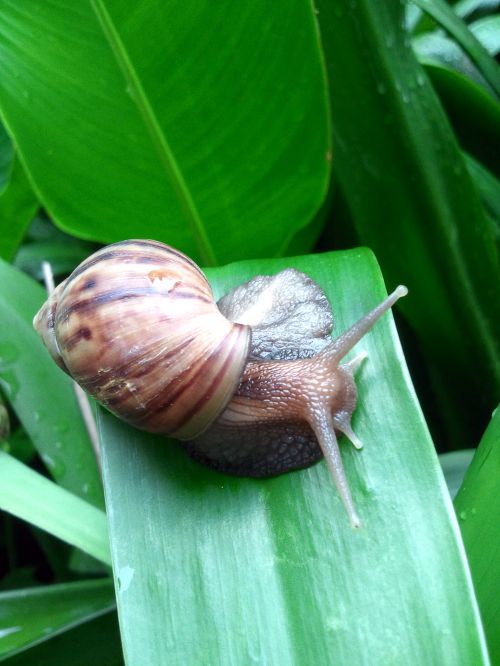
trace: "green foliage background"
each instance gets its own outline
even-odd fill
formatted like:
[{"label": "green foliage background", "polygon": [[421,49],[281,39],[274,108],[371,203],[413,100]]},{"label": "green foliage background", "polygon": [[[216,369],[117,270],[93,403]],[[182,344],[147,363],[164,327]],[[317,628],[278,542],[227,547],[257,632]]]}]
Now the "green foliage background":
[{"label": "green foliage background", "polygon": [[[500,439],[497,413],[486,430],[499,397],[500,75],[495,58],[500,50],[500,31],[494,3],[483,0],[419,0],[413,4],[344,0],[247,3],[145,0],[5,0],[0,7],[0,426],[1,592],[0,658],[10,663],[195,664],[389,664],[500,664],[500,534],[498,496]],[[98,411],[103,459],[102,480],[79,414],[71,383],[51,362],[32,329],[31,319],[44,298],[40,262],[49,260],[59,280],[101,244],[133,237],[154,238],[178,247],[206,267],[217,296],[254,275],[294,266],[316,278],[331,300],[340,332],[368,309],[398,283],[408,284],[410,295],[397,309],[397,322],[415,391],[390,316],[362,342],[371,355],[359,378],[360,401],[353,425],[367,447],[359,454],[342,445],[347,472],[365,524],[359,535],[351,532],[323,464],[267,481],[228,478],[197,466],[174,443],[141,434]],[[483,431],[487,430],[452,508],[435,452],[443,454],[443,466],[461,479]]]}]

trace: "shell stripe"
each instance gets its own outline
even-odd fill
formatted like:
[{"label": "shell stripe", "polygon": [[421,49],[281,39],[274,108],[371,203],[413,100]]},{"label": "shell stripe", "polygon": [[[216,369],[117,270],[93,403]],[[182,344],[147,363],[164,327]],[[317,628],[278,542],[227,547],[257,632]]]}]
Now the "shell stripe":
[{"label": "shell stripe", "polygon": [[183,292],[173,291],[164,293],[160,292],[152,292],[150,287],[139,287],[134,289],[125,291],[121,288],[105,292],[79,301],[73,302],[69,305],[62,307],[60,312],[56,312],[59,321],[67,319],[72,314],[76,312],[81,313],[94,310],[96,307],[114,302],[128,300],[143,297],[151,297],[170,298],[173,296],[180,298],[197,300],[208,303],[212,303],[208,298],[192,292]]},{"label": "shell stripe", "polygon": [[[153,263],[164,264],[169,263],[178,264],[179,259],[185,259],[191,268],[206,282],[206,277],[191,259],[167,246],[161,244],[157,245],[147,241],[135,241],[132,243],[128,241],[122,241],[109,246],[105,251],[93,255],[74,270],[67,279],[67,284],[69,284],[86,271],[95,265],[115,259],[124,260],[129,259],[131,263]],[[148,254],[144,254],[138,255],[136,251],[133,247],[135,245],[148,248],[152,251]],[[130,250],[122,249],[107,249],[110,248],[125,248],[132,246]],[[173,257],[165,258],[165,252],[167,252]]]},{"label": "shell stripe", "polygon": [[238,349],[238,343],[241,336],[244,331],[243,325],[234,337],[233,343],[218,371],[212,381],[210,385],[201,396],[172,428],[173,432],[181,430],[203,406],[203,404],[208,402],[217,391],[220,385],[224,380],[227,368],[232,364],[235,354]]},{"label": "shell stripe", "polygon": [[158,241],[149,240],[133,239],[134,240],[116,242],[113,246],[127,245],[145,247],[150,247],[160,251],[162,254],[166,251],[175,256],[176,260],[180,259],[190,264],[196,271],[199,274],[206,280],[206,277],[197,265],[191,258],[179,251]]},{"label": "shell stripe", "polygon": [[[232,332],[225,336],[211,354],[202,361],[194,371],[192,366],[179,374],[171,381],[166,392],[161,394],[161,402],[156,404],[153,409],[148,411],[141,420],[150,418],[168,409],[175,414],[175,403],[188,389],[192,388],[201,375],[214,365],[223,352],[228,355],[221,365],[224,369],[233,356],[240,333],[236,335]],[[208,401],[217,390],[224,377],[223,373],[219,370],[211,383],[196,404],[201,404]],[[194,408],[190,408],[187,413],[180,415],[175,424],[168,428],[172,432],[188,422],[195,412]],[[228,349],[229,340],[232,336],[232,343]]]},{"label": "shell stripe", "polygon": [[[168,360],[188,347],[195,340],[194,336],[183,341],[178,345],[169,351],[158,356],[155,356],[148,361],[143,361],[138,365],[136,356],[127,362],[113,369],[113,374],[120,378],[138,379],[152,373],[159,365],[163,367],[164,361]],[[89,390],[94,390],[104,384],[108,381],[108,373],[103,374],[96,374],[84,380],[85,386]],[[118,396],[106,400],[106,404],[112,406],[117,406],[125,400],[128,396]],[[132,368],[136,368],[135,372]]]}]

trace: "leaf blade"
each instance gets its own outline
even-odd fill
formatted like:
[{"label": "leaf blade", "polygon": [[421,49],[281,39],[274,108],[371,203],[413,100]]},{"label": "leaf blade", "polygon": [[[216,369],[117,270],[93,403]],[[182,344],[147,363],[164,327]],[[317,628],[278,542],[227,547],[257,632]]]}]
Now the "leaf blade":
[{"label": "leaf blade", "polygon": [[[273,255],[283,248],[283,239],[307,224],[321,204],[328,184],[330,139],[325,76],[314,16],[309,1],[299,0],[291,12],[285,0],[270,6],[261,0],[240,11],[228,0],[218,4],[150,2],[140,12],[133,1],[119,2],[101,2],[117,30],[161,128],[194,201],[218,260],[222,262],[249,255]],[[42,203],[57,223],[81,237],[107,242],[133,237],[150,237],[166,241],[195,258],[200,255],[181,209],[181,203],[165,177],[165,170],[140,112],[90,4],[35,1],[36,12],[9,0],[0,7],[1,32],[0,61],[5,71],[0,86],[0,109]],[[143,35],[151,35],[145,51]],[[64,73],[58,65],[63,56],[65,63]]]},{"label": "leaf blade", "polygon": [[491,657],[492,663],[497,663],[500,657],[500,603],[498,597],[498,588],[500,581],[500,559],[498,555],[500,546],[500,532],[498,526],[498,517],[500,513],[500,502],[498,494],[498,477],[500,466],[500,411],[497,407],[485,432],[455,500],[455,508],[458,516],[481,612]]},{"label": "leaf blade", "polygon": [[18,590],[0,593],[0,620],[2,637],[0,643],[0,659],[4,659],[46,641],[62,633],[102,615],[114,607],[114,593],[112,580],[102,580],[67,583]]},{"label": "leaf blade", "polygon": [[217,261],[211,244],[204,227],[198,211],[166,137],[161,128],[155,113],[140,81],[114,23],[102,0],[92,0],[92,5],[107,38],[112,48],[118,63],[126,79],[134,92],[134,97],[160,158],[161,162],[181,204],[187,222],[198,246],[199,255],[204,263],[208,265],[216,265]]},{"label": "leaf blade", "polygon": [[451,7],[442,0],[413,0],[414,3],[433,18],[461,45],[478,67],[491,86],[497,97],[500,95],[500,71],[496,62],[489,54],[487,50],[459,17]]},{"label": "leaf blade", "polygon": [[0,306],[2,313],[2,338],[0,342],[0,381],[8,399],[52,476],[61,485],[98,506],[103,506],[102,486],[95,458],[76,401],[70,379],[57,368],[32,326],[32,319],[46,298],[46,293],[36,282],[0,259],[0,278],[2,286],[0,293]]},{"label": "leaf blade", "polygon": [[[394,283],[404,282],[412,294],[414,307],[403,301],[400,308],[418,339],[420,348],[428,361],[427,366],[435,394],[432,399],[447,430],[449,446],[470,447],[482,420],[490,413],[500,386],[500,353],[495,324],[500,318],[498,290],[500,269],[491,227],[466,168],[455,136],[428,80],[415,58],[403,29],[403,6],[388,2],[376,6],[363,0],[354,9],[347,0],[337,0],[333,3],[319,1],[319,16],[331,84],[333,128],[337,175],[350,210],[359,239],[374,250],[385,274]],[[462,388],[464,380],[470,388],[466,398]],[[480,90],[481,94],[493,105],[493,99]],[[474,400],[474,410],[470,404],[471,394]]]},{"label": "leaf blade", "polygon": [[[457,664],[487,663],[484,641],[453,512],[439,466],[409,380],[391,319],[387,316],[363,342],[370,359],[361,372],[354,428],[366,444],[361,454],[342,443],[342,454],[364,528],[353,533],[324,463],[270,480],[238,479],[208,471],[187,458],[176,444],[129,429],[108,414],[100,412],[103,453],[103,474],[107,493],[112,553],[126,663],[159,665],[167,656],[170,663],[247,663],[251,658],[261,663],[363,663],[370,654],[370,663]],[[369,252],[355,250],[311,257],[236,264],[208,271],[217,295],[258,273],[272,273],[289,265],[306,271],[325,288],[343,330],[385,292],[379,272]],[[135,546],[126,537],[132,530],[135,536]]]},{"label": "leaf blade", "polygon": [[95,507],[34,471],[5,452],[0,451],[0,508],[40,528],[78,548],[106,564],[110,564],[109,548],[105,514]]}]

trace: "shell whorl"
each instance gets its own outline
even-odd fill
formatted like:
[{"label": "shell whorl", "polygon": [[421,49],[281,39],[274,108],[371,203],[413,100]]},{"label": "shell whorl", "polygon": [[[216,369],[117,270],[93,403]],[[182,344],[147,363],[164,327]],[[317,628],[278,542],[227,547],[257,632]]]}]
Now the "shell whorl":
[{"label": "shell whorl", "polygon": [[84,261],[52,295],[35,318],[35,327],[58,364],[95,398],[122,419],[143,430],[171,435],[179,439],[191,439],[204,431],[225,407],[238,384],[248,355],[251,335],[250,327],[228,321],[216,307],[209,284],[200,269],[185,255],[157,241],[130,240],[105,247]]}]

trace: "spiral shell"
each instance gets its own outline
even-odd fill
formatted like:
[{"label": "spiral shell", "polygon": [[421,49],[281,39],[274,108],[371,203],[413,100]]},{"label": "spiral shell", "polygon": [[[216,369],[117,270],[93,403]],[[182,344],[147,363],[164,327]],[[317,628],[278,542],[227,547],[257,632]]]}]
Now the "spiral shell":
[{"label": "spiral shell", "polygon": [[180,252],[157,241],[131,240],[107,246],[84,261],[54,292],[35,317],[34,324],[56,362],[84,388],[112,412],[134,426],[152,432],[168,434],[180,439],[191,439],[202,433],[226,406],[239,382],[249,351],[251,332],[249,326],[228,321],[217,308],[208,282],[196,264]]}]

